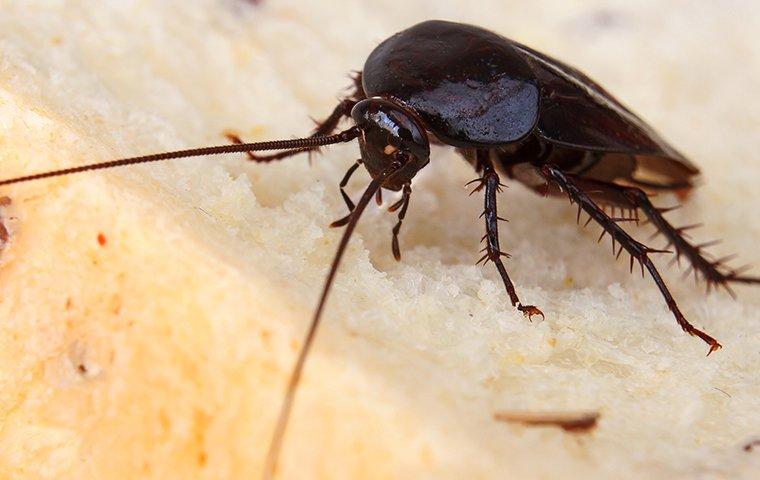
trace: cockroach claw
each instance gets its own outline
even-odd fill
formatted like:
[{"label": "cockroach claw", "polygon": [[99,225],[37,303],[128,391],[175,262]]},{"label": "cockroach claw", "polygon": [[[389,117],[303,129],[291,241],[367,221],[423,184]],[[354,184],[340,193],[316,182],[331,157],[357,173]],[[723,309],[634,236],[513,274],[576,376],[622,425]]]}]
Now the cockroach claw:
[{"label": "cockroach claw", "polygon": [[545,316],[543,312],[535,306],[531,305],[518,305],[517,308],[520,311],[528,318],[528,320],[532,322],[532,316],[542,316],[542,321],[545,320]]}]

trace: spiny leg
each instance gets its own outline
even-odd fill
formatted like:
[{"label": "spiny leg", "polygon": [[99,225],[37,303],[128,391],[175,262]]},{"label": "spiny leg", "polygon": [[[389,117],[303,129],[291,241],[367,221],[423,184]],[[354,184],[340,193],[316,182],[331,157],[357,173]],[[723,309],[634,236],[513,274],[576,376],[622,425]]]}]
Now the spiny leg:
[{"label": "spiny leg", "polygon": [[594,193],[589,196],[613,207],[617,206],[622,210],[626,209],[636,211],[641,210],[647,218],[655,227],[659,233],[665,236],[668,241],[667,248],[671,246],[675,248],[676,260],[683,256],[687,258],[695,275],[701,274],[706,281],[708,290],[714,285],[724,287],[728,292],[733,294],[728,284],[732,282],[741,283],[760,283],[760,278],[741,275],[742,269],[729,269],[724,263],[733,256],[724,257],[717,260],[712,260],[706,257],[704,249],[719,242],[715,241],[698,244],[692,244],[687,238],[686,231],[699,225],[691,225],[680,227],[675,227],[664,218],[663,214],[674,208],[657,208],[651,202],[647,194],[641,189],[574,177],[575,182],[583,191]]},{"label": "spiny leg", "polygon": [[608,233],[621,245],[618,255],[625,249],[631,255],[631,269],[635,258],[640,263],[642,270],[646,267],[661,293],[679,325],[684,331],[705,341],[710,347],[708,355],[721,347],[720,343],[710,336],[690,324],[681,312],[648,254],[659,251],[648,247],[634,239],[626,232],[591,199],[590,195],[582,190],[573,178],[552,165],[546,165],[541,168],[541,173],[547,181],[557,184],[569,197],[572,202],[576,203]]},{"label": "spiny leg", "polygon": [[[317,126],[312,133],[312,137],[328,135],[335,131],[341,119],[350,116],[351,111],[357,100],[351,98],[343,100],[336,106],[331,114],[323,121],[317,123]],[[264,155],[257,155],[252,152],[246,153],[250,161],[267,163],[267,162],[284,159],[301,153],[314,152],[319,147],[309,147],[305,148]],[[227,132],[224,136],[233,143],[238,144],[244,143],[240,137],[233,133]]]},{"label": "spiny leg", "polygon": [[744,283],[760,283],[760,278],[741,275],[741,269],[728,269],[724,268],[724,262],[732,257],[726,257],[716,260],[710,260],[704,256],[704,248],[717,243],[713,241],[696,245],[689,242],[685,237],[684,232],[693,227],[689,226],[677,228],[670,224],[663,216],[667,209],[662,210],[655,207],[650,201],[646,193],[637,188],[626,188],[623,193],[634,206],[639,207],[656,229],[668,239],[668,246],[673,246],[676,251],[677,258],[683,255],[687,258],[696,274],[698,272],[703,275],[709,289],[712,285],[721,286],[733,294],[728,285],[729,282]]},{"label": "spiny leg", "polygon": [[398,238],[400,229],[408,208],[411,194],[411,185],[407,182],[403,187],[402,198],[388,208],[388,212],[394,212],[400,208],[398,215],[398,220],[392,231],[393,235],[392,242],[392,250],[394,257],[397,261],[400,261],[401,256]]},{"label": "spiny leg", "polygon": [[495,170],[487,152],[478,151],[478,166],[483,176],[476,181],[480,183],[473,192],[485,189],[484,206],[484,211],[481,216],[485,218],[486,233],[483,239],[486,243],[485,254],[478,262],[493,261],[502,279],[513,306],[530,319],[533,315],[539,315],[544,319],[544,314],[536,307],[532,305],[521,305],[512,282],[500,257],[509,257],[509,255],[501,251],[498,232],[498,221],[505,220],[498,216],[496,194],[501,191],[501,185],[499,177]]}]

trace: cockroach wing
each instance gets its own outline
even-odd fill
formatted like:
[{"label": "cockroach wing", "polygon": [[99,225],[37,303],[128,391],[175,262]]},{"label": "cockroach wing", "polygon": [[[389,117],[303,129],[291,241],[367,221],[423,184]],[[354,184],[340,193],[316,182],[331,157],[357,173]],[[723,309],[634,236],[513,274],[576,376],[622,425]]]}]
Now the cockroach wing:
[{"label": "cockroach wing", "polygon": [[[619,170],[624,176],[623,180],[644,186],[667,188],[680,188],[692,186],[691,177],[699,173],[698,169],[656,133],[653,128],[625,107],[603,88],[580,71],[557,60],[515,42],[514,47],[522,52],[541,85],[541,109],[535,133],[549,143],[564,147],[601,153],[599,163],[595,168],[610,171]],[[635,169],[627,168],[634,161]]]},{"label": "cockroach wing", "polygon": [[522,53],[516,50],[506,38],[478,27],[436,20],[417,24],[386,39],[371,52],[364,65],[362,81],[367,96],[393,97],[415,110],[427,127],[441,142],[458,147],[492,147],[518,141],[532,132],[538,118],[539,102],[538,84]]}]

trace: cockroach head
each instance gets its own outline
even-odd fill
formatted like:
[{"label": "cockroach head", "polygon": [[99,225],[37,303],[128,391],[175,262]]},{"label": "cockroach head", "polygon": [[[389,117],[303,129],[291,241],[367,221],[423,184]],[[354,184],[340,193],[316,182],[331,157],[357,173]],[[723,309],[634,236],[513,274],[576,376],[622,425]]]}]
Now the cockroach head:
[{"label": "cockroach head", "polygon": [[373,97],[359,102],[354,106],[351,115],[360,131],[359,142],[363,162],[370,174],[374,178],[389,167],[394,162],[399,162],[402,166],[386,179],[382,187],[393,190],[399,190],[414,177],[416,173],[429,162],[430,148],[427,133],[419,117],[409,108],[393,100],[379,97]]}]

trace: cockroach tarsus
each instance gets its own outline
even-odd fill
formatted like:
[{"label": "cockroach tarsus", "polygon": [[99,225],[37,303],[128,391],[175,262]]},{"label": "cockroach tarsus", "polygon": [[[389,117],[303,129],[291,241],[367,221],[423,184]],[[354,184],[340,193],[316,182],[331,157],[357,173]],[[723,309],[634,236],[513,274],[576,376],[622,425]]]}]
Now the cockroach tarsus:
[{"label": "cockroach tarsus", "polygon": [[576,433],[587,433],[596,427],[600,416],[600,412],[590,411],[588,412],[497,412],[493,415],[495,420],[510,423],[515,423],[530,426],[553,426],[558,427],[567,432]]},{"label": "cockroach tarsus", "polygon": [[[234,144],[147,155],[56,170],[0,181],[0,186],[99,169],[180,158],[245,151],[250,162],[267,163],[302,153],[315,153],[320,147],[358,140],[361,158],[348,170],[340,183],[340,192],[350,213],[331,225],[345,227],[307,333],[290,376],[266,458],[264,478],[273,478],[298,384],[315,337],[330,289],[352,233],[366,205],[384,189],[402,193],[401,199],[389,208],[399,217],[392,231],[391,245],[394,258],[401,258],[398,235],[411,201],[412,179],[429,161],[431,143],[453,146],[478,174],[472,192],[484,192],[483,218],[485,226],[481,262],[493,262],[503,282],[511,304],[527,316],[544,315],[538,307],[522,303],[502,260],[510,258],[499,242],[497,199],[503,177],[518,180],[541,195],[564,196],[578,206],[578,222],[583,211],[612,238],[614,254],[618,257],[625,251],[630,257],[630,270],[638,263],[643,274],[648,271],[681,329],[709,344],[708,355],[721,347],[720,342],[687,321],[651,259],[653,253],[665,252],[636,241],[620,224],[638,221],[641,214],[667,239],[676,259],[685,258],[708,286],[728,289],[731,283],[758,284],[760,279],[726,266],[726,259],[711,260],[704,251],[708,244],[694,244],[686,236],[687,227],[674,227],[664,216],[670,209],[653,206],[649,194],[660,192],[688,193],[699,170],[643,121],[582,72],[530,48],[479,27],[443,21],[427,21],[411,27],[386,39],[370,53],[362,70],[355,75],[353,90],[307,138],[246,143],[233,134],[227,136]],[[355,205],[344,189],[350,177],[362,165],[373,179]],[[571,430],[592,428],[597,417],[589,414],[579,419],[540,420]],[[334,134],[342,120],[353,120],[354,126]],[[278,151],[270,154],[256,154],[262,151]]]}]

